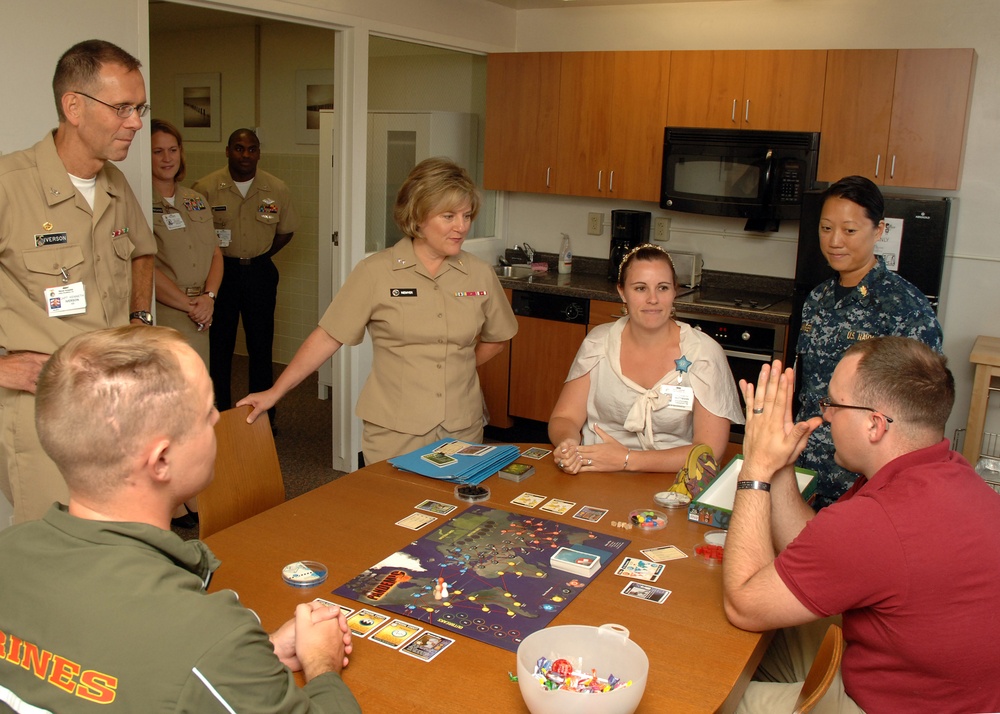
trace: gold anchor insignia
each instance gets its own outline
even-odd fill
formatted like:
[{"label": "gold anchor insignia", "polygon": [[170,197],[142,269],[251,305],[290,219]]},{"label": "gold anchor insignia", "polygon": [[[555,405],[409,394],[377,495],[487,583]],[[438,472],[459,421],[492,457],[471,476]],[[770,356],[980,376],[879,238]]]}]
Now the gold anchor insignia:
[{"label": "gold anchor insignia", "polygon": [[43,230],[47,231],[52,230],[53,226],[53,224],[47,221],[46,222],[42,224],[42,226]]}]

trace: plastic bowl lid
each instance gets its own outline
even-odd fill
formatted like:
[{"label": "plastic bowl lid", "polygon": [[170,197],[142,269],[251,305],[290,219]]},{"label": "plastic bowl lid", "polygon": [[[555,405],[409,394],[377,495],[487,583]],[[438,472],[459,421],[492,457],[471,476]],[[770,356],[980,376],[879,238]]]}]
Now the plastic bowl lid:
[{"label": "plastic bowl lid", "polygon": [[726,541],[727,531],[723,530],[713,530],[705,533],[704,538],[705,543],[724,547]]},{"label": "plastic bowl lid", "polygon": [[653,497],[656,504],[669,509],[680,508],[685,508],[691,503],[691,498],[687,495],[671,491],[657,492]]},{"label": "plastic bowl lid", "polygon": [[321,584],[327,579],[328,570],[325,565],[316,561],[305,560],[293,562],[287,565],[282,569],[282,576],[285,582],[296,587],[309,587]]}]

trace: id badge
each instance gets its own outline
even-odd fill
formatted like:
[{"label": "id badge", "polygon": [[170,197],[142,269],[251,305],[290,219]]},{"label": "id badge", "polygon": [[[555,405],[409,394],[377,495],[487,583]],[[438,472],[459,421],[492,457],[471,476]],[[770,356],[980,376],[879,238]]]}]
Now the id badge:
[{"label": "id badge", "polygon": [[690,411],[693,409],[694,397],[693,388],[686,386],[665,384],[660,386],[660,393],[671,396],[668,408]]},{"label": "id badge", "polygon": [[220,248],[224,248],[229,246],[231,242],[231,229],[216,229],[215,231],[219,241]]},{"label": "id badge", "polygon": [[185,228],[185,224],[182,215],[178,213],[164,213],[162,217],[164,225],[171,231]]},{"label": "id badge", "polygon": [[45,289],[44,293],[49,317],[63,317],[86,313],[85,285],[81,282],[74,283]]}]

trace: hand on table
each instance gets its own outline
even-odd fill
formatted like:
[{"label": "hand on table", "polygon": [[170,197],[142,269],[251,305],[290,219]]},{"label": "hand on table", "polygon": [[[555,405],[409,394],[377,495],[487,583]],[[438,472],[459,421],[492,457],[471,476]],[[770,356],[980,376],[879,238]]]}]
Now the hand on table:
[{"label": "hand on table", "polygon": [[566,439],[554,448],[554,458],[557,466],[566,473],[575,474],[582,471],[604,473],[622,471],[628,449],[596,424],[593,427],[596,434],[602,439],[602,443],[583,446],[579,445],[575,440]]},{"label": "hand on table", "polygon": [[278,399],[273,393],[273,389],[258,393],[252,393],[237,402],[235,406],[240,406],[251,405],[253,409],[247,418],[247,423],[251,424],[254,423],[261,413],[265,412],[275,405]]},{"label": "hand on table", "polygon": [[581,458],[579,454],[579,443],[574,439],[566,439],[556,445],[553,451],[553,458],[557,467],[566,473],[575,474],[580,471],[582,464]]},{"label": "hand on table", "polygon": [[[332,607],[315,602],[310,602],[297,605],[295,616],[286,622],[270,635],[271,642],[280,661],[293,672],[304,670],[302,651],[310,652],[304,656],[319,660],[319,668],[323,667],[322,640],[326,636],[332,641],[327,645],[328,649],[335,651],[338,647],[342,647],[341,654],[332,658],[325,669],[315,672],[310,676],[307,671],[307,679],[328,670],[339,672],[348,665],[348,655],[352,652],[351,636],[344,617],[339,607]],[[318,639],[320,647],[318,656],[309,651]],[[309,622],[300,622],[300,609]],[[336,623],[331,626],[323,623]]]}]

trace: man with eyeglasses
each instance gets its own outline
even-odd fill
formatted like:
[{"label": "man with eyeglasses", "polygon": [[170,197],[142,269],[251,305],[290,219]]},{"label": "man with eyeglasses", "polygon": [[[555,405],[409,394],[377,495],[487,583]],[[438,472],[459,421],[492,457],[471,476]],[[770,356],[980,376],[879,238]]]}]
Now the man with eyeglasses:
[{"label": "man with eyeglasses", "polygon": [[[830,621],[842,621],[846,647],[839,672],[813,713],[1000,712],[1000,660],[994,648],[1000,634],[997,600],[1000,584],[1000,498],[949,444],[943,432],[955,398],[954,381],[944,357],[916,339],[882,336],[852,345],[836,366],[819,416],[797,424],[792,421],[793,371],[764,366],[757,387],[741,382],[747,406],[745,461],[739,477],[723,567],[723,591],[726,614],[734,625],[752,631],[778,630],[737,712],[791,711]],[[861,475],[852,488],[835,503],[816,514],[800,497],[792,468],[807,439],[823,420],[830,424],[838,464]]]},{"label": "man with eyeglasses", "polygon": [[[275,311],[279,273],[271,258],[288,244],[298,226],[298,215],[293,205],[291,193],[285,183],[270,173],[257,169],[261,154],[259,138],[251,128],[240,128],[230,134],[225,151],[228,165],[197,181],[192,188],[207,197],[211,205],[214,224],[224,258],[224,273],[216,302],[210,339],[210,372],[213,380],[218,408],[224,410],[232,407],[231,372],[239,322],[242,317],[249,363],[249,392],[266,391],[273,386],[272,355]],[[272,408],[269,414],[273,427],[276,410]]]},{"label": "man with eyeglasses", "polygon": [[15,522],[41,517],[53,502],[67,499],[66,487],[55,466],[40,447],[34,427],[34,391],[39,372],[51,353],[78,333],[131,323],[150,325],[155,241],[138,202],[121,172],[108,162],[124,160],[149,108],[139,61],[117,46],[103,40],[87,40],[68,49],[59,60],[52,80],[59,125],[32,148],[0,157],[0,421],[0,491],[13,504]]}]

